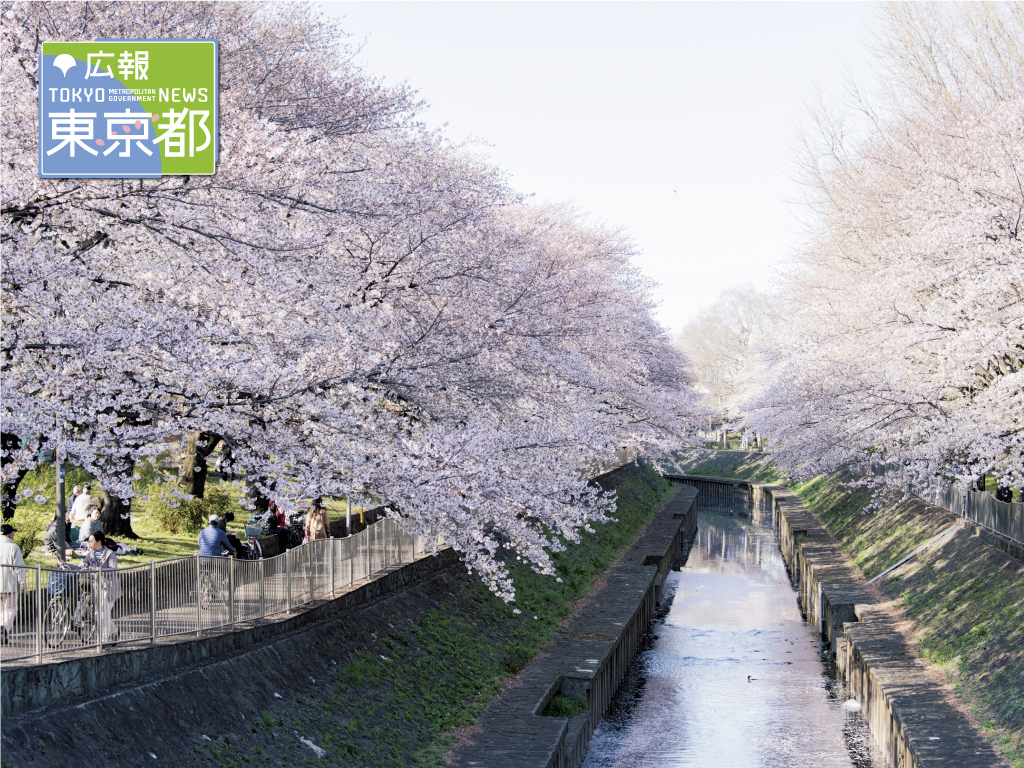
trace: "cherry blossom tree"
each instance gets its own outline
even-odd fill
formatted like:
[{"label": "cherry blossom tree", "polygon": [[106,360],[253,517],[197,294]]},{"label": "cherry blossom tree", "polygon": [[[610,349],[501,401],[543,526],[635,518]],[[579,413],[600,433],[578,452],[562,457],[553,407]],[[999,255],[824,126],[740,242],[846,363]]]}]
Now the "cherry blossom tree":
[{"label": "cherry blossom tree", "polygon": [[1024,481],[1024,255],[1021,247],[1024,96],[1019,8],[980,6],[893,6],[889,7],[890,32],[880,43],[887,84],[867,130],[847,137],[834,125],[806,167],[814,169],[814,237],[797,261],[778,305],[785,320],[775,349],[776,382],[758,404],[757,423],[787,447],[782,459],[801,475],[872,462],[902,463],[918,480],[955,479],[966,484],[989,470],[1014,486]]},{"label": "cherry blossom tree", "polygon": [[725,289],[714,303],[700,311],[681,331],[675,342],[691,362],[697,386],[704,394],[704,403],[718,419],[739,422],[746,415],[742,405],[757,395],[766,382],[768,375],[759,349],[771,336],[772,322],[767,296],[751,285]]},{"label": "cherry blossom tree", "polygon": [[[610,502],[587,484],[584,468],[624,443],[659,452],[688,430],[693,404],[684,362],[652,318],[650,287],[629,263],[634,249],[621,234],[588,227],[570,209],[525,207],[498,171],[415,123],[416,98],[406,90],[385,88],[354,67],[339,31],[304,7],[194,3],[89,5],[13,4],[4,19],[3,87],[13,104],[3,126],[3,312],[3,430],[27,440],[5,454],[5,481],[33,460],[40,435],[57,451],[101,478],[120,520],[129,515],[134,465],[176,436],[186,435],[185,492],[199,493],[205,453],[221,441],[256,490],[289,505],[322,493],[383,500],[410,532],[444,536],[503,598],[513,596],[506,569],[496,554],[503,545],[544,572],[552,573],[548,553],[606,514]],[[37,48],[44,39],[216,37],[221,47],[221,159],[215,176],[126,181],[37,179],[34,149]]]}]

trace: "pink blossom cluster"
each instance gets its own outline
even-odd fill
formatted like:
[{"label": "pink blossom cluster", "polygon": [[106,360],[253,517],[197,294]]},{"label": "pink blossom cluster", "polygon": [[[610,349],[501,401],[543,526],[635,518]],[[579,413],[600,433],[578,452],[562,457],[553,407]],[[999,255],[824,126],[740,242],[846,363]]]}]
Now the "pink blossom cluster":
[{"label": "pink blossom cluster", "polygon": [[812,189],[812,234],[774,303],[780,330],[770,349],[775,381],[758,402],[751,423],[786,447],[780,459],[802,477],[847,466],[861,471],[871,463],[903,468],[918,481],[970,483],[988,471],[1010,486],[1024,486],[1024,138],[1024,15],[1019,6],[906,4],[887,6],[888,28],[878,46],[885,73],[883,90],[860,101],[860,122],[848,114],[820,112],[818,141],[811,142],[806,164]]},{"label": "pink blossom cluster", "polygon": [[[418,100],[405,87],[387,88],[354,66],[340,31],[302,5],[15,3],[3,18],[3,344],[2,430],[24,437],[21,450],[5,457],[5,478],[34,460],[41,441],[98,476],[110,491],[130,499],[134,464],[176,438],[201,431],[221,435],[251,483],[287,504],[312,496],[336,494],[388,505],[410,533],[444,537],[502,598],[514,597],[503,554],[509,552],[552,574],[550,554],[608,515],[612,501],[587,484],[588,471],[624,445],[655,453],[675,444],[692,422],[693,401],[684,361],[652,317],[651,285],[632,267],[633,245],[618,231],[585,225],[570,207],[526,205],[498,171],[415,122]],[[162,37],[218,39],[221,48],[220,162],[215,176],[133,180],[39,179],[36,174],[36,69],[42,40]]]}]

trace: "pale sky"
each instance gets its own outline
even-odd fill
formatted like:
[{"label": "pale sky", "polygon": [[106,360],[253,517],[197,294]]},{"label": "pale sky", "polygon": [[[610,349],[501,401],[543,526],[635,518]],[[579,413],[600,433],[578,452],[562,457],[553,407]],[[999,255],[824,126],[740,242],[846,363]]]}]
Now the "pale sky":
[{"label": "pale sky", "polygon": [[542,200],[570,201],[597,220],[629,231],[641,253],[636,265],[660,283],[658,319],[675,334],[702,304],[711,303],[721,289],[748,282],[763,283],[800,241],[800,229],[789,201],[797,197],[790,148],[815,87],[840,96],[839,76],[845,61],[858,74],[866,70],[868,29],[876,21],[870,3],[769,2],[322,2],[325,12],[341,19],[354,44],[365,43],[356,63],[388,83],[408,82],[431,106],[420,116],[430,128],[447,124],[446,135],[454,141],[475,137],[490,145],[480,149],[508,174],[513,188]]}]

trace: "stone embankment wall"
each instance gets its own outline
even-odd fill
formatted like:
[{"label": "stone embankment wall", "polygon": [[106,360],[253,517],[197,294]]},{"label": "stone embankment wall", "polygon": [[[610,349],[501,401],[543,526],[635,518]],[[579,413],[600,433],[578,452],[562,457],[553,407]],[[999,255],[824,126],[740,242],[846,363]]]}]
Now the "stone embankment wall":
[{"label": "stone embankment wall", "polygon": [[[558,633],[550,646],[523,670],[521,682],[498,697],[479,720],[480,733],[454,754],[455,766],[501,766],[505,768],[576,768],[585,758],[591,737],[633,659],[653,617],[665,579],[674,564],[685,558],[696,532],[697,489],[681,488],[671,497],[614,566],[607,571],[601,586],[585,598],[581,607]],[[541,715],[553,697],[557,695],[586,703],[587,711],[571,719]]]},{"label": "stone embankment wall", "polygon": [[[894,768],[929,768],[954,765],[960,768],[978,768],[1003,764],[988,743],[964,715],[949,704],[939,687],[923,672],[921,664],[872,595],[864,589],[864,580],[818,517],[808,510],[796,495],[783,486],[739,481],[750,488],[754,516],[771,515],[779,532],[781,549],[808,621],[818,629],[836,658],[838,673],[846,683],[849,694],[861,704],[863,716],[884,756],[885,765]],[[737,484],[736,479],[689,475],[667,476],[675,482]]]},{"label": "stone embankment wall", "polygon": [[4,718],[95,693],[111,688],[175,671],[192,665],[243,652],[353,609],[374,602],[391,593],[427,578],[459,562],[457,552],[446,547],[435,555],[425,555],[414,561],[385,570],[350,592],[312,602],[289,613],[237,624],[233,627],[205,632],[202,637],[187,639],[177,636],[150,645],[90,656],[82,656],[41,664],[6,665],[0,674],[0,714]]},{"label": "stone embankment wall", "polygon": [[[567,599],[583,597],[611,560],[628,547],[671,489],[652,469],[634,463],[596,479],[603,488],[617,490],[617,522],[598,525],[596,533],[583,535],[578,546],[556,556],[561,582],[516,566],[517,604],[509,605],[497,599],[449,551],[427,561],[417,561],[373,581],[360,595],[339,597],[342,603],[304,607],[290,625],[263,621],[231,636],[182,637],[177,649],[160,648],[155,656],[119,645],[113,653],[76,660],[75,664],[18,671],[25,679],[4,678],[5,695],[17,700],[19,713],[4,714],[0,738],[4,767],[75,768],[104,764],[217,768],[227,765],[275,766],[321,761],[326,765],[396,766],[434,763],[448,746],[452,727],[473,723],[499,689],[502,677],[519,672],[540,647],[546,647],[569,610]],[[36,690],[53,684],[56,698]],[[90,734],[90,748],[81,748],[82,734]],[[648,566],[645,571],[663,577],[663,570]]]}]

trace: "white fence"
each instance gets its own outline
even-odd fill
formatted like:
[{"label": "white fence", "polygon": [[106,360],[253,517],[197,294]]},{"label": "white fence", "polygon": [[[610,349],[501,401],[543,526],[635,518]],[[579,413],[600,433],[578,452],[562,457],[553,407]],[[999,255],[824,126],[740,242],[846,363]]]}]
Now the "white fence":
[{"label": "white fence", "polygon": [[419,537],[402,531],[395,520],[385,519],[354,535],[341,539],[319,539],[269,559],[247,561],[224,557],[211,558],[194,555],[104,572],[63,570],[59,568],[0,566],[0,616],[5,630],[0,657],[3,661],[32,658],[41,663],[47,655],[103,651],[105,645],[148,642],[176,635],[191,634],[280,613],[342,589],[388,567],[408,560],[435,547]]}]

